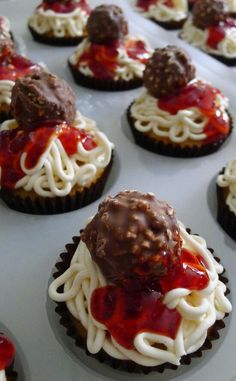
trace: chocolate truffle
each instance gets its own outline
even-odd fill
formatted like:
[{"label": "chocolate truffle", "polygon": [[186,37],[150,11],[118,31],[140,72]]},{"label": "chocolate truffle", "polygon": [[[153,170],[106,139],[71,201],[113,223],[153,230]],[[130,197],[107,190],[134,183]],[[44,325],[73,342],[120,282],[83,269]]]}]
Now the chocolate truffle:
[{"label": "chocolate truffle", "polygon": [[30,74],[17,80],[13,88],[12,93],[11,111],[13,116],[21,126],[29,128],[36,126],[45,121],[57,120],[60,121],[66,121],[69,125],[74,121],[76,112],[75,95],[69,85],[65,81],[50,73],[42,70],[37,70]]},{"label": "chocolate truffle", "polygon": [[196,27],[204,30],[211,26],[218,25],[222,21],[223,21],[227,18],[228,8],[226,2],[223,0],[207,0],[203,1],[197,1],[194,5],[192,13],[193,15],[193,23]]},{"label": "chocolate truffle", "polygon": [[143,81],[145,86],[150,94],[155,97],[158,98],[175,94],[187,85],[195,76],[195,67],[192,65],[191,60],[187,53],[181,49],[174,46],[168,46],[162,49],[156,49],[151,57],[148,62],[144,71]]},{"label": "chocolate truffle", "polygon": [[136,191],[125,191],[119,193],[114,197],[107,197],[99,206],[98,212],[82,233],[81,237],[87,246],[93,259],[97,264],[108,281],[118,285],[123,285],[132,280],[147,281],[156,280],[160,277],[165,274],[168,266],[176,262],[179,256],[181,243],[178,226],[175,215],[174,210],[165,202],[157,200],[152,193],[142,194]]},{"label": "chocolate truffle", "polygon": [[113,5],[102,5],[95,8],[92,12],[89,18],[87,23],[87,27],[88,37],[91,42],[99,44],[108,44],[116,40],[123,39],[128,32],[128,26],[123,13],[122,9],[117,6]]}]

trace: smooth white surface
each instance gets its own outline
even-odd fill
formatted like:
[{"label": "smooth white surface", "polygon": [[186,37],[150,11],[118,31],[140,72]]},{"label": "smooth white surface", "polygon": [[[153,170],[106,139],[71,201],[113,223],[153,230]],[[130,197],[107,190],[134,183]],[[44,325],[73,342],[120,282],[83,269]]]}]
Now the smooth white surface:
[{"label": "smooth white surface", "polygon": [[[54,312],[54,304],[47,300],[47,289],[52,270],[65,244],[71,242],[71,237],[78,234],[87,218],[96,212],[98,201],[76,212],[54,216],[34,216],[22,214],[8,209],[0,200],[0,254],[1,258],[0,297],[0,321],[8,328],[19,344],[17,360],[22,364],[24,375],[18,381],[55,381],[76,380],[85,381],[120,380],[149,381],[174,379],[178,381],[236,381],[235,349],[236,335],[236,308],[226,322],[226,328],[222,332],[222,339],[213,342],[213,350],[206,352],[201,359],[193,360],[191,366],[183,366],[177,371],[167,371],[162,375],[152,373],[147,376],[128,374],[113,370],[87,357],[81,350],[76,348],[72,339],[66,337],[64,328],[58,324],[58,317]],[[127,107],[142,89],[113,94],[89,90],[74,85],[66,61],[75,48],[58,48],[34,43],[26,27],[26,20],[39,2],[26,0],[0,1],[0,14],[4,14],[10,18],[14,34],[20,42],[24,41],[30,58],[36,61],[44,61],[50,70],[67,80],[76,92],[80,111],[87,116],[96,119],[98,126],[116,144],[116,161],[104,195],[126,189],[135,189],[154,192],[158,198],[166,200],[175,207],[178,218],[206,239],[209,247],[213,247],[225,266],[230,280],[231,298],[234,308],[236,283],[236,243],[225,234],[216,221],[215,177],[224,164],[236,155],[235,147],[236,143],[235,131],[219,152],[206,157],[195,159],[178,159],[165,157],[153,154],[135,145],[128,129],[124,114]],[[179,40],[175,32],[167,32],[136,14],[130,13],[126,1],[115,1],[128,11],[131,33],[144,35],[154,47],[163,46],[168,43],[177,43],[188,50],[197,64],[198,75],[210,81],[217,86],[230,98],[232,114],[236,120],[235,84],[236,78],[233,71]]]}]

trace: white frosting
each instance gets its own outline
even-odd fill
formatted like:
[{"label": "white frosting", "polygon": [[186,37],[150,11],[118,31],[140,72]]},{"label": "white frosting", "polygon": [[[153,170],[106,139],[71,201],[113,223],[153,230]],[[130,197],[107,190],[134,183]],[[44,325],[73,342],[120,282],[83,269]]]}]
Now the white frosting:
[{"label": "white frosting", "polygon": [[[118,48],[118,54],[116,58],[116,63],[115,74],[114,78],[115,81],[121,79],[127,81],[132,80],[135,76],[141,78],[143,74],[145,68],[145,64],[141,63],[139,60],[135,60],[129,57],[124,46],[126,42],[131,40],[142,41],[144,42],[147,50],[146,58],[148,59],[152,54],[152,50],[147,42],[142,38],[138,38],[127,36],[125,39],[124,44]],[[72,65],[77,66],[78,70],[84,75],[90,77],[94,76],[93,72],[90,70],[87,64],[87,60],[80,63],[78,67],[77,64],[79,59],[84,52],[89,51],[91,44],[88,39],[84,39],[78,46],[75,52],[70,56],[69,60]]]},{"label": "white frosting", "polygon": [[[46,150],[41,156],[35,167],[28,169],[25,164],[27,157],[27,153],[23,152],[21,157],[20,164],[22,170],[25,176],[18,181],[15,186],[16,189],[22,188],[28,191],[32,190],[41,196],[46,197],[65,196],[69,194],[75,185],[84,186],[88,185],[96,178],[98,171],[106,167],[109,163],[111,159],[112,150],[114,146],[107,138],[104,133],[100,132],[97,128],[95,122],[83,116],[78,111],[73,126],[79,129],[83,129],[91,135],[98,146],[90,151],[85,150],[80,141],[77,146],[77,153],[69,157],[60,141],[57,137],[56,133],[52,136],[49,144]],[[0,131],[11,129],[16,127],[16,120],[8,120],[1,124]],[[1,183],[1,167],[0,169],[0,185]]]},{"label": "white frosting", "polygon": [[77,37],[84,35],[84,32],[88,17],[87,12],[80,8],[77,8],[73,11],[69,13],[57,13],[52,10],[45,10],[41,7],[35,10],[35,12],[29,19],[29,25],[39,34],[44,34],[51,33],[55,37],[61,38],[66,37]]},{"label": "white frosting", "polygon": [[229,193],[226,200],[226,203],[231,211],[236,215],[236,159],[234,159],[229,162],[226,166],[223,174],[218,175],[217,180],[217,184],[221,187],[228,187],[229,189]]},{"label": "white frosting", "polygon": [[0,107],[3,103],[4,104],[10,105],[11,101],[11,97],[12,89],[15,83],[14,81],[8,80],[0,80]]},{"label": "white frosting", "polygon": [[8,34],[10,33],[11,25],[10,27],[10,22],[8,18],[4,16],[0,16],[0,24],[3,31]]},{"label": "white frosting", "polygon": [[7,381],[6,377],[5,370],[1,370],[0,373],[0,381]]},{"label": "white frosting", "polygon": [[[188,11],[188,7],[187,0],[173,0],[173,7],[168,7],[168,6],[164,4],[165,0],[157,0],[156,4],[150,6],[148,10],[149,11],[143,12],[143,11],[142,8],[137,7],[137,9],[143,13],[143,15],[149,18],[152,18],[156,20],[161,22],[176,21],[180,21],[186,18],[187,16]],[[135,0],[135,4],[137,4],[137,0]]]},{"label": "white frosting", "polygon": [[[157,99],[150,95],[145,91],[140,97],[135,100],[131,107],[131,114],[135,121],[134,125],[137,130],[144,133],[152,131],[157,137],[163,138],[167,137],[171,141],[175,143],[180,143],[190,139],[194,141],[200,141],[205,140],[208,136],[204,133],[204,129],[208,122],[208,118],[204,115],[203,115],[199,109],[194,107],[178,111],[177,114],[172,114],[159,108]],[[228,99],[217,93],[216,97],[216,101],[219,105],[224,114],[228,106]],[[229,118],[227,114],[225,114],[225,118]]]},{"label": "white frosting", "polygon": [[206,52],[211,54],[223,56],[227,58],[236,58],[236,27],[231,27],[225,28],[225,36],[221,42],[218,45],[217,49],[212,48],[206,44],[209,36],[209,32],[208,29],[204,30],[196,27],[192,22],[192,18],[190,16],[184,25],[181,34],[181,38],[187,42],[200,49]]},{"label": "white frosting", "polygon": [[227,0],[229,11],[230,12],[236,12],[236,0]]},{"label": "white frosting", "polygon": [[[98,267],[93,261],[86,245],[81,241],[72,259],[70,267],[59,277],[53,281],[49,288],[49,295],[55,302],[66,302],[67,307],[72,315],[79,320],[87,332],[87,348],[90,353],[95,354],[102,349],[112,357],[122,360],[131,360],[141,365],[148,366],[155,366],[167,362],[178,365],[182,356],[196,351],[202,346],[207,336],[208,329],[218,320],[222,319],[226,313],[230,312],[232,308],[231,304],[225,295],[226,287],[219,279],[218,274],[223,273],[223,266],[217,263],[208,249],[205,240],[198,236],[188,234],[184,226],[179,222],[181,236],[184,247],[202,256],[207,264],[207,271],[209,278],[209,282],[206,288],[200,291],[192,291],[182,288],[178,288],[165,293],[164,302],[169,308],[176,308],[182,317],[181,325],[174,340],[168,337],[148,332],[143,332],[136,335],[134,342],[135,350],[126,349],[117,343],[115,339],[108,334],[106,327],[95,320],[92,315],[90,307],[91,295],[96,288],[105,286],[106,282]],[[165,345],[167,349],[158,349],[156,345],[161,343]],[[64,290],[61,294],[57,292],[58,288],[64,284]]]}]

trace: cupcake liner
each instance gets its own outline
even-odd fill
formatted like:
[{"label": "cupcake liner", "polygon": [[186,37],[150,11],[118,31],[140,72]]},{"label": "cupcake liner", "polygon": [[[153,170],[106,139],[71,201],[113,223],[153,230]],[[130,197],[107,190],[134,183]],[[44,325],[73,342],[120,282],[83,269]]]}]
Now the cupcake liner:
[{"label": "cupcake liner", "polygon": [[11,115],[10,112],[2,111],[0,109],[0,123],[4,122],[6,120],[11,119]]},{"label": "cupcake liner", "polygon": [[68,61],[69,67],[76,83],[84,87],[97,90],[108,91],[124,91],[134,89],[142,86],[143,84],[143,79],[141,78],[137,78],[137,77],[129,81],[119,80],[115,81],[110,79],[98,79],[96,78],[83,75],[77,68]]},{"label": "cupcake liner", "polygon": [[34,40],[41,43],[49,45],[58,46],[75,46],[79,44],[84,38],[86,36],[70,37],[55,37],[49,36],[45,34],[38,34],[32,27],[28,25],[28,27],[31,33]]},{"label": "cupcake liner", "polygon": [[202,147],[193,146],[182,147],[176,143],[177,144],[171,143],[167,144],[161,141],[156,140],[152,139],[148,136],[141,132],[136,129],[134,125],[135,121],[131,115],[131,111],[132,103],[127,111],[127,118],[132,132],[135,140],[136,144],[147,150],[161,155],[173,157],[186,158],[191,158],[205,156],[216,152],[230,135],[232,131],[233,127],[232,118],[228,111],[230,119],[230,130],[227,136],[221,138],[215,142],[202,145]]},{"label": "cupcake liner", "polygon": [[220,55],[210,54],[204,51],[204,52],[208,54],[213,58],[230,67],[235,66],[236,66],[236,58],[228,58]]},{"label": "cupcake liner", "polygon": [[[227,188],[220,187],[217,183],[216,185],[217,197],[217,220],[226,233],[234,240],[236,241],[236,215],[231,211],[226,203],[227,192]],[[223,174],[225,169],[224,167],[220,172],[219,174]]]},{"label": "cupcake liner", "polygon": [[6,380],[9,381],[17,381],[18,377],[17,371],[16,373],[13,369],[13,367],[11,367],[7,369],[6,372]]},{"label": "cupcake liner", "polygon": [[77,192],[72,196],[70,194],[64,197],[56,197],[52,198],[39,196],[33,199],[29,196],[23,199],[23,198],[19,196],[14,194],[14,190],[0,190],[0,196],[5,203],[12,209],[22,212],[30,214],[34,214],[49,215],[63,213],[68,212],[79,209],[93,202],[98,199],[101,195],[103,191],[112,166],[114,153],[109,164],[104,171],[101,177],[93,184],[87,188]]},{"label": "cupcake liner", "polygon": [[186,22],[187,18],[187,17],[182,20],[178,21],[173,20],[171,21],[167,21],[165,22],[159,21],[154,18],[150,18],[150,20],[154,22],[158,25],[162,27],[167,30],[176,30],[181,29],[185,22]]},{"label": "cupcake liner", "polygon": [[[170,369],[174,370],[178,369],[178,366],[168,363],[163,364],[155,367],[147,367],[139,365],[131,361],[121,360],[114,359],[103,350],[102,350],[96,354],[92,354],[87,350],[86,341],[86,332],[83,327],[84,334],[79,333],[75,326],[75,319],[68,310],[65,302],[60,303],[54,303],[57,305],[55,311],[60,317],[60,324],[66,328],[67,336],[72,337],[77,347],[84,349],[87,355],[96,359],[101,363],[105,363],[111,367],[117,369],[131,373],[138,373],[147,374],[153,371],[160,373],[163,373],[165,369]],[[220,337],[219,331],[225,327],[225,324],[223,320],[217,320],[214,324],[208,331],[208,335],[202,347],[193,353],[182,357],[181,360],[181,365],[190,365],[192,358],[201,357],[204,351],[212,348],[212,342]],[[65,246],[66,251],[60,254],[59,259],[55,266],[56,270],[53,274],[53,278],[56,279],[66,271],[70,265],[71,260],[75,252],[80,241],[80,236],[76,236],[72,238],[73,242]],[[228,284],[228,279],[221,274],[219,278],[224,284]],[[214,251],[211,247],[207,249],[214,255]],[[215,260],[219,263],[220,259],[214,256]],[[230,293],[229,289],[227,287],[226,295]],[[63,285],[58,290],[59,292],[63,290]],[[191,233],[191,229],[186,229],[188,233]],[[225,317],[229,315],[226,313]],[[81,327],[83,326],[79,323]]]}]

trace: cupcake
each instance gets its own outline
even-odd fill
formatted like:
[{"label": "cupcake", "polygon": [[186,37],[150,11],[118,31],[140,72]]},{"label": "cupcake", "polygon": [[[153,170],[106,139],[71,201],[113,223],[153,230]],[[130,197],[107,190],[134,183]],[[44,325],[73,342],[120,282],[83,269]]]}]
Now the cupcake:
[{"label": "cupcake", "polygon": [[80,112],[76,111],[75,96],[69,84],[50,73],[42,71],[38,71],[17,80],[12,92],[11,110],[14,119],[5,121],[0,128],[0,167],[1,171],[0,188],[0,195],[10,208],[27,213],[38,214],[52,214],[65,212],[77,209],[90,203],[98,198],[102,192],[111,167],[113,145],[102,132],[98,130],[94,121],[83,116]]},{"label": "cupcake", "polygon": [[236,65],[236,20],[230,17],[228,13],[229,10],[226,1],[222,0],[207,0],[203,1],[197,1],[193,7],[192,13],[184,25],[180,35],[181,38],[192,45],[200,49],[227,65],[232,66]]},{"label": "cupcake", "polygon": [[0,34],[0,123],[10,117],[10,111],[11,93],[16,79],[29,73],[37,69],[38,66],[33,63],[28,59],[22,56],[17,54],[15,50],[15,46],[10,36],[7,36],[3,34]]},{"label": "cupcake", "polygon": [[86,22],[91,11],[87,0],[44,0],[36,9],[33,15],[28,19],[28,27],[34,39],[39,42],[51,45],[64,46],[76,45],[86,36]]},{"label": "cupcake", "polygon": [[217,219],[220,224],[230,237],[236,241],[236,159],[233,159],[225,166],[219,174],[217,178],[217,192],[218,208]]},{"label": "cupcake", "polygon": [[118,7],[114,5],[101,5],[93,10],[88,20],[87,27],[88,37],[79,44],[76,50],[69,58],[69,66],[76,82],[81,85],[90,88],[109,91],[126,90],[138,87],[142,85],[142,76],[145,65],[151,53],[151,49],[147,43],[143,38],[136,38],[128,35],[128,26],[122,10]]},{"label": "cupcake", "polygon": [[228,137],[232,129],[231,118],[228,112],[228,100],[220,91],[209,83],[195,77],[195,68],[186,52],[174,46],[168,46],[163,49],[156,49],[149,61],[144,72],[144,80],[145,90],[132,104],[128,110],[128,121],[137,144],[150,151],[168,156],[179,157],[196,157],[210,154],[216,151]]},{"label": "cupcake", "polygon": [[231,311],[231,304],[225,295],[227,287],[220,279],[224,269],[215,259],[202,237],[191,234],[176,219],[174,210],[165,201],[158,201],[152,193],[142,194],[136,191],[124,191],[113,197],[106,198],[99,206],[97,214],[93,217],[82,232],[81,237],[75,239],[75,251],[71,250],[71,245],[66,245],[70,251],[62,255],[62,261],[55,266],[60,270],[54,275],[54,279],[49,288],[49,297],[58,303],[57,311],[62,317],[61,322],[75,339],[77,345],[84,346],[89,354],[114,367],[133,372],[148,372],[152,370],[162,371],[167,367],[175,368],[182,363],[190,363],[193,354],[208,348],[211,340],[218,337],[217,330],[225,325],[222,321],[225,315]]},{"label": "cupcake", "polygon": [[165,0],[134,0],[135,5],[138,10],[145,16],[150,19],[154,21],[161,26],[169,30],[173,30],[181,28],[183,24],[186,20],[188,13],[188,7],[187,0],[169,0],[171,1]]},{"label": "cupcake", "polygon": [[13,344],[4,334],[0,332],[0,380],[3,381],[16,381],[17,379],[17,373],[13,370],[13,366],[15,354],[15,349]]}]

